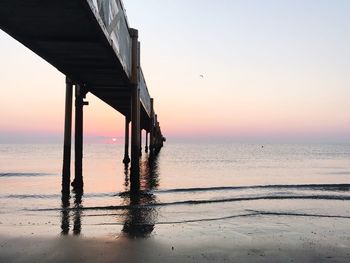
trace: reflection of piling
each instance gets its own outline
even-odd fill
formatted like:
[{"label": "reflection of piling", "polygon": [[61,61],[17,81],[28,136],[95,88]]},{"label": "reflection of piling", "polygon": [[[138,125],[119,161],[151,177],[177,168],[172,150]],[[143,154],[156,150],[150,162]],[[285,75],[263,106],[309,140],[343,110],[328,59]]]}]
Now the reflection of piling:
[{"label": "reflection of piling", "polygon": [[71,150],[71,141],[72,119],[72,101],[73,85],[71,80],[67,77],[66,78],[66,87],[65,110],[65,116],[64,137],[64,141],[63,160],[62,183],[62,192],[65,193],[69,193],[70,189],[70,178]]},{"label": "reflection of piling", "polygon": [[143,191],[137,194],[124,195],[125,201],[129,208],[128,209],[125,215],[125,219],[124,226],[122,231],[130,238],[146,238],[150,236],[154,229],[156,221],[158,216],[156,207],[151,205],[158,203],[157,202],[156,196],[149,192],[158,188],[159,182],[157,159],[157,156],[154,156],[155,158],[146,159],[142,162],[140,171],[141,171],[140,177],[142,182],[141,189]]},{"label": "reflection of piling", "polygon": [[[69,233],[71,224],[70,223],[70,215],[71,211],[70,204],[70,194],[64,193],[62,193],[61,199],[62,203],[61,218],[61,234],[64,235],[68,235]],[[76,192],[74,196],[74,200],[73,221],[73,234],[76,235],[80,235],[81,231],[81,225],[82,201],[82,197],[83,193],[81,192]]]},{"label": "reflection of piling", "polygon": [[127,191],[129,184],[129,170],[128,165],[125,165],[124,168],[124,181],[125,191]]},{"label": "reflection of piling", "polygon": [[143,238],[147,237],[151,234],[154,229],[156,212],[154,207],[141,208],[140,206],[144,206],[154,202],[154,195],[144,196],[139,195],[130,195],[130,201],[129,206],[132,207],[128,210],[126,220],[123,227],[122,231],[132,238]]},{"label": "reflection of piling", "polygon": [[159,183],[158,164],[158,156],[160,155],[151,155],[147,163],[148,165],[148,176],[147,181],[148,185],[148,189],[151,190],[157,189],[158,185],[159,187]]},{"label": "reflection of piling", "polygon": [[82,205],[81,206],[82,200],[82,193],[80,192],[76,192],[74,198],[74,206],[75,208],[73,218],[73,234],[76,235],[80,235],[81,231],[81,217],[82,209],[81,211]]},{"label": "reflection of piling", "polygon": [[62,195],[61,199],[62,203],[61,218],[61,234],[64,235],[68,235],[69,231],[69,209],[68,211],[70,204],[70,197],[69,193],[66,193],[62,192]]}]

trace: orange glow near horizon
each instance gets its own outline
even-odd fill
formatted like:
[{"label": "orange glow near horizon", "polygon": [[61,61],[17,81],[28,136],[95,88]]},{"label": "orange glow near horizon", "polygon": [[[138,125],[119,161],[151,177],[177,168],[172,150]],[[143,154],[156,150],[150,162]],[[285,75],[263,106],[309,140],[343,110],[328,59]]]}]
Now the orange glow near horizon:
[{"label": "orange glow near horizon", "polygon": [[[205,105],[199,105],[191,111],[188,106],[172,111],[173,107],[160,108],[164,104],[160,102],[157,110],[160,114],[159,118],[163,132],[166,137],[213,138],[229,138],[290,137],[299,137],[316,135],[335,136],[339,133],[350,133],[350,121],[344,122],[347,113],[343,110],[343,115],[332,114],[332,109],[328,109],[323,115],[318,115],[314,112],[297,112],[297,108],[279,110],[260,105],[260,110],[236,104],[237,111],[232,111],[227,115],[222,115],[215,111],[205,113]],[[86,137],[99,138],[99,142],[110,143],[123,143],[124,131],[124,117],[92,95],[88,95],[87,99],[91,104],[84,108],[84,133]],[[64,97],[59,105],[55,107],[49,115],[38,106],[33,107],[31,111],[21,112],[14,114],[8,119],[2,118],[4,127],[0,132],[33,134],[37,133],[63,135]],[[223,110],[229,111],[229,108],[222,107]],[[18,119],[23,119],[19,123]]]}]

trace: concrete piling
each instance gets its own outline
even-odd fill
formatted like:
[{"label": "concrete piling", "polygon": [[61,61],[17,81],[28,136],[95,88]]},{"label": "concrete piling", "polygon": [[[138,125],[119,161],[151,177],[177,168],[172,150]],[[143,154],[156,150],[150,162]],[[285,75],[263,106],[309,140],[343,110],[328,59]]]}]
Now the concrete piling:
[{"label": "concrete piling", "polygon": [[130,163],[129,150],[129,125],[130,121],[128,117],[125,117],[125,140],[124,155],[123,162],[124,164],[128,164]]},{"label": "concrete piling", "polygon": [[75,90],[75,178],[72,184],[75,191],[83,191],[83,161],[82,163],[83,157],[83,106],[89,104],[83,100],[85,98],[86,94],[82,85],[76,85]]},{"label": "concrete piling", "polygon": [[131,123],[132,121],[131,130],[131,163],[130,186],[130,191],[134,193],[138,193],[140,188],[139,176],[140,170],[139,164],[140,154],[140,98],[140,92],[138,83],[139,79],[139,62],[138,31],[134,29],[131,29],[130,32],[132,39],[132,66],[131,87],[132,91],[131,102],[131,116],[132,114]]},{"label": "concrete piling", "polygon": [[65,109],[65,113],[64,136],[64,143],[63,158],[62,181],[62,193],[69,193],[70,191],[70,184],[71,166],[70,168],[71,162],[71,141],[72,119],[72,103],[73,85],[72,81],[67,77],[66,78],[66,88]]}]

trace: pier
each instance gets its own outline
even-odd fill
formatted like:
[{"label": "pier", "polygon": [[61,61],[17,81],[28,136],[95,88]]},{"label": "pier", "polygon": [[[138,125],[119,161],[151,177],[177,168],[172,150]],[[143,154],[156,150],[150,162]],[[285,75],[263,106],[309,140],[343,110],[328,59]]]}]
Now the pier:
[{"label": "pier", "polygon": [[[83,108],[89,104],[85,99],[87,93],[91,93],[106,103],[125,117],[125,151],[123,161],[127,166],[131,162],[130,172],[130,192],[138,192],[140,186],[139,177],[140,169],[139,164],[142,146],[142,130],[146,132],[145,149],[151,156],[157,154],[165,141],[154,107],[154,100],[150,95],[141,66],[140,56],[141,44],[138,38],[138,30],[129,27],[122,0],[54,0],[48,1],[26,0],[3,0],[0,6],[0,29],[4,31],[52,65],[66,76],[65,90],[66,89],[62,183],[62,193],[69,193],[71,184],[76,192],[83,192]],[[71,183],[71,161],[73,97],[75,110],[74,151],[75,156],[74,179]]]}]

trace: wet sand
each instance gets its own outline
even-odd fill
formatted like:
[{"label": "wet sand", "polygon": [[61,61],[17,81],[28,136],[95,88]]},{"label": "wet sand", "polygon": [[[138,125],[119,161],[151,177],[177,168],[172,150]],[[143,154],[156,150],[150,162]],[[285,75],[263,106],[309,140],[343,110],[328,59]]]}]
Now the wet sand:
[{"label": "wet sand", "polygon": [[[49,236],[50,231],[56,226],[45,227],[37,226],[31,228],[32,233],[26,232],[20,236],[0,235],[0,262],[350,262],[350,232],[348,227],[349,219],[290,217],[257,216],[247,218],[243,217],[225,220],[196,222],[192,223],[156,225],[151,234],[137,237],[128,232],[120,225],[100,227],[86,227],[87,235],[83,235]],[[94,239],[88,236],[99,236]],[[0,229],[4,230],[3,225]]]}]

